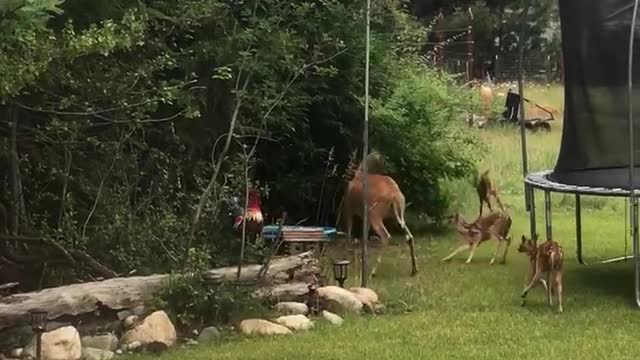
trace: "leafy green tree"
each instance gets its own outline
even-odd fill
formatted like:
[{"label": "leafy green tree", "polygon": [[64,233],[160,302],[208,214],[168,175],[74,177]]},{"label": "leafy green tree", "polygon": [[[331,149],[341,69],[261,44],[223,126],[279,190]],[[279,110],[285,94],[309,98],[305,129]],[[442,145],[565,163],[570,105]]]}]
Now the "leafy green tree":
[{"label": "leafy green tree", "polygon": [[[4,100],[0,115],[0,157],[0,190],[18,226],[12,226],[13,240],[1,243],[0,257],[10,262],[39,269],[45,279],[108,277],[136,270],[138,274],[173,270],[184,265],[185,253],[203,253],[211,266],[236,263],[241,245],[230,226],[225,204],[231,196],[243,196],[247,163],[251,185],[263,188],[268,223],[284,208],[295,221],[308,218],[307,223],[335,225],[339,202],[353,164],[353,154],[361,151],[364,83],[365,20],[361,2],[330,0],[285,1],[281,0],[228,0],[64,1],[22,1],[15,7],[2,8],[0,20],[16,30],[0,30],[0,70],[11,75],[0,79],[0,96]],[[371,63],[372,145],[387,157],[390,174],[397,178],[412,204],[410,209],[437,218],[446,210],[446,199],[437,186],[438,179],[463,176],[472,170],[476,144],[460,126],[460,115],[472,105],[450,79],[425,66],[417,57],[429,33],[396,0],[385,0],[373,6]],[[246,258],[258,261],[263,254],[260,247],[251,245]],[[252,154],[252,161],[245,161],[244,152]]]}]

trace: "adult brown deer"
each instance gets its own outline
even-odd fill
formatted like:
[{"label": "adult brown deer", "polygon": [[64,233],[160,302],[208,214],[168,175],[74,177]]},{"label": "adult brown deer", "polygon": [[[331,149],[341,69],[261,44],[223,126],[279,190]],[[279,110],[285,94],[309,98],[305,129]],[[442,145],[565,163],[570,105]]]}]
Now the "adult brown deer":
[{"label": "adult brown deer", "polygon": [[498,251],[503,244],[505,247],[501,262],[503,265],[506,261],[506,258],[511,239],[510,240],[509,233],[512,221],[509,215],[502,213],[493,213],[484,217],[479,217],[474,223],[467,223],[456,213],[452,220],[463,244],[456,249],[449,255],[441,260],[444,261],[450,261],[457,253],[471,248],[466,264],[470,263],[478,246],[482,243],[492,238],[496,239],[497,245],[492,257],[490,264],[494,264]]},{"label": "adult brown deer", "polygon": [[[562,298],[563,276],[563,248],[556,242],[550,239],[537,246],[537,235],[531,239],[527,239],[523,234],[518,252],[524,253],[528,255],[530,264],[529,275],[529,282],[522,292],[521,296],[522,300],[521,305],[524,306],[526,297],[529,291],[540,282],[547,292],[549,304],[553,306],[553,301],[552,294],[555,289],[558,299],[558,311],[563,313]],[[547,282],[542,277],[545,272],[547,276]]]},{"label": "adult brown deer", "polygon": [[[371,173],[367,175],[367,193],[368,217],[370,226],[381,239],[381,247],[375,264],[370,275],[375,276],[376,270],[381,260],[382,254],[391,236],[383,223],[385,219],[392,218],[398,223],[405,233],[405,237],[410,249],[411,259],[411,271],[412,277],[418,273],[414,244],[414,238],[404,220],[404,213],[406,205],[404,196],[396,182],[389,176]],[[352,228],[353,216],[358,216],[362,218],[363,210],[363,182],[362,163],[356,171],[353,178],[348,184],[343,200],[344,206],[344,214],[346,222],[348,239],[352,241]],[[379,153],[373,152],[367,157],[368,165],[375,162],[382,163],[382,158]]]}]

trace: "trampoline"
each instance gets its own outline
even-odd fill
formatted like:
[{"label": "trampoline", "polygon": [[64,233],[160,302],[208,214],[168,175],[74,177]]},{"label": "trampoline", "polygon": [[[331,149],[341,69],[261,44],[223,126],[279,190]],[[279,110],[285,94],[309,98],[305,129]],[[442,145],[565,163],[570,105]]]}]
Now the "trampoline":
[{"label": "trampoline", "polygon": [[[633,72],[640,60],[633,54],[640,38],[634,34],[640,30],[637,25],[638,0],[559,0],[565,79],[565,105],[561,146],[554,169],[529,173],[527,169],[526,136],[522,129],[523,165],[526,207],[530,218],[531,236],[536,235],[535,200],[535,190],[544,190],[545,226],[547,240],[552,238],[551,193],[575,194],[575,214],[577,261],[583,265],[581,205],[580,200],[581,195],[629,198],[630,233],[633,245],[634,279],[636,305],[640,308],[640,269],[638,225],[638,188],[640,184],[640,173],[638,147],[635,140],[640,137],[640,125],[633,120],[639,115],[633,105],[640,102],[640,91],[633,89],[633,83],[639,80],[640,71]],[[522,74],[520,74],[519,89],[522,95]]]}]

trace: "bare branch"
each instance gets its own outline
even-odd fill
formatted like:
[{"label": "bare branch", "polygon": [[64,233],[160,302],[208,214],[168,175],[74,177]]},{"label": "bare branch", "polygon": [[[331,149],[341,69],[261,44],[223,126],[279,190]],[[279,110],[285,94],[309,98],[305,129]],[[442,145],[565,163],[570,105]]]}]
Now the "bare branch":
[{"label": "bare branch", "polygon": [[15,235],[19,234],[20,215],[21,211],[20,206],[21,202],[22,190],[20,187],[19,174],[19,159],[17,147],[17,139],[18,117],[15,108],[11,107],[7,107],[7,112],[10,123],[10,179],[12,199],[10,208],[11,218],[11,226],[10,231]]},{"label": "bare branch", "polygon": [[[65,170],[62,188],[61,194],[57,227],[58,233],[62,233],[62,224],[64,216],[65,210],[65,206],[68,186],[68,182],[72,160],[72,154],[66,146],[64,147],[65,163]],[[75,242],[73,245],[75,246]]]},{"label": "bare branch", "polygon": [[[262,130],[263,132],[266,128],[267,119],[275,108],[279,105],[282,100],[287,93],[289,89],[298,78],[304,71],[310,67],[324,63],[329,61],[335,58],[348,50],[348,48],[346,48],[326,58],[315,61],[307,64],[303,64],[298,70],[291,74],[290,78],[287,82],[284,88],[272,103],[267,111],[264,115],[262,119]],[[249,157],[253,156],[257,148],[257,146],[260,140],[260,137],[256,137],[253,145],[249,153]]]},{"label": "bare branch", "polygon": [[71,253],[74,258],[79,260],[86,264],[90,268],[96,273],[106,278],[113,278],[118,276],[118,274],[112,270],[100,263],[88,254],[82,251],[78,250],[72,250]]},{"label": "bare branch", "polygon": [[152,118],[128,120],[116,120],[100,114],[109,112],[142,105],[153,101],[149,101],[125,107],[118,109],[114,108],[105,110],[90,112],[72,112],[41,109],[28,106],[14,101],[15,104],[21,108],[31,111],[63,116],[85,116],[87,117],[92,116],[98,119],[105,121],[104,123],[93,124],[92,127],[96,127],[117,124],[128,124],[137,123],[141,124],[148,123],[155,123],[168,122],[174,120],[184,114],[187,110],[182,110],[170,116],[162,118]]},{"label": "bare branch", "polygon": [[168,117],[160,118],[139,119],[131,120],[114,120],[103,116],[93,115],[107,122],[103,123],[93,124],[92,127],[96,127],[109,125],[116,124],[131,124],[138,123],[136,124],[157,123],[170,122],[185,114],[187,110],[182,110]]},{"label": "bare branch", "polygon": [[[130,109],[162,101],[161,97],[146,100],[131,104],[108,108],[91,111],[61,111],[50,109],[44,109],[32,107],[21,103],[15,100],[11,101],[19,107],[30,111],[47,113],[59,115],[72,116],[93,116],[101,114]],[[177,85],[173,88],[181,87],[197,83],[197,80],[192,80],[183,84]],[[138,79],[136,79],[133,86],[137,83]]]},{"label": "bare branch", "polygon": [[249,203],[249,188],[250,190],[249,170],[250,154],[247,153],[246,149],[246,145],[240,144],[243,152],[244,168],[245,192],[244,213],[242,225],[241,247],[237,273],[237,279],[239,279],[241,275],[242,266],[244,258],[245,247],[246,243],[246,236],[247,214]]},{"label": "bare branch", "polygon": [[0,235],[0,239],[6,241],[12,241],[26,243],[39,244],[43,244],[48,245],[58,250],[67,260],[70,264],[75,264],[75,261],[69,252],[60,244],[54,240],[50,238],[45,238],[26,236],[14,235],[12,236]]},{"label": "bare branch", "polygon": [[[104,277],[109,278],[117,277],[119,275],[100,263],[88,254],[79,250],[74,250],[68,251],[61,245],[53,239],[45,237],[23,236],[10,236],[0,235],[0,240],[19,242],[40,245],[47,245],[59,250],[69,264],[73,266],[77,266],[79,261],[85,264],[96,273]],[[28,260],[28,262],[37,262],[38,258],[29,258],[21,260]],[[56,262],[47,260],[47,262],[51,264]]]},{"label": "bare branch", "polygon": [[[213,189],[231,143],[237,123],[239,112],[242,102],[241,94],[245,92],[248,85],[250,76],[247,76],[240,92],[237,91],[240,83],[240,74],[242,73],[243,65],[239,69],[239,75],[236,79],[236,103],[226,137],[225,145],[216,162],[214,171],[207,186],[200,198],[192,224],[190,234],[185,252],[187,254],[192,241],[195,237],[197,225],[201,216],[204,205],[209,198]],[[312,62],[301,66],[291,74],[283,89],[273,101],[262,118],[262,132],[266,127],[266,122],[273,110],[279,105],[291,86],[305,70],[312,66],[326,62],[349,50],[346,48],[329,57]],[[261,137],[256,137],[252,147],[247,155],[250,159],[254,155]],[[215,149],[219,138],[214,145]],[[244,65],[244,58],[242,63]]]},{"label": "bare branch", "polygon": [[[81,234],[81,238],[85,240],[87,226],[95,211],[99,202],[104,184],[114,167],[118,158],[115,156],[109,168],[101,180],[95,200],[89,214],[85,220],[82,230]],[[135,129],[123,136],[119,143],[118,150],[122,145],[135,131]]]},{"label": "bare branch", "polygon": [[62,111],[50,109],[46,109],[38,108],[26,105],[15,100],[12,100],[14,104],[23,109],[31,111],[58,115],[65,116],[93,116],[101,114],[106,113],[125,110],[145,105],[159,101],[159,99],[153,99],[151,100],[147,100],[133,104],[125,105],[119,107],[115,107],[104,109],[92,111]]},{"label": "bare branch", "polygon": [[230,147],[238,117],[240,108],[242,104],[242,95],[248,86],[250,79],[250,75],[245,78],[241,91],[237,93],[236,100],[236,104],[232,116],[224,147],[215,165],[214,171],[207,186],[201,196],[194,217],[191,228],[191,233],[188,239],[187,247],[185,250],[187,255],[192,241],[195,236],[196,229],[202,213],[205,204],[208,200],[211,194],[222,166],[222,164]]},{"label": "bare branch", "polygon": [[81,238],[85,240],[86,234],[86,230],[89,222],[93,216],[100,200],[103,188],[106,180],[109,176],[116,162],[117,158],[115,156],[107,172],[103,176],[99,185],[97,195],[92,207],[84,222],[81,234]]}]

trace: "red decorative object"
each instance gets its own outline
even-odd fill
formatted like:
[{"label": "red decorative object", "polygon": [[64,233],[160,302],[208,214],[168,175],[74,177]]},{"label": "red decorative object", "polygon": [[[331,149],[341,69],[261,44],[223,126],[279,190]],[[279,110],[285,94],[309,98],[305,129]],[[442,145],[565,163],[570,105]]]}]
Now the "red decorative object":
[{"label": "red decorative object", "polygon": [[264,224],[264,220],[261,208],[261,196],[259,191],[255,189],[249,190],[249,199],[248,208],[243,214],[236,216],[235,221],[233,226],[236,231],[242,231],[242,226],[244,218],[246,217],[246,231],[248,236],[254,238],[258,236],[262,231]]}]

